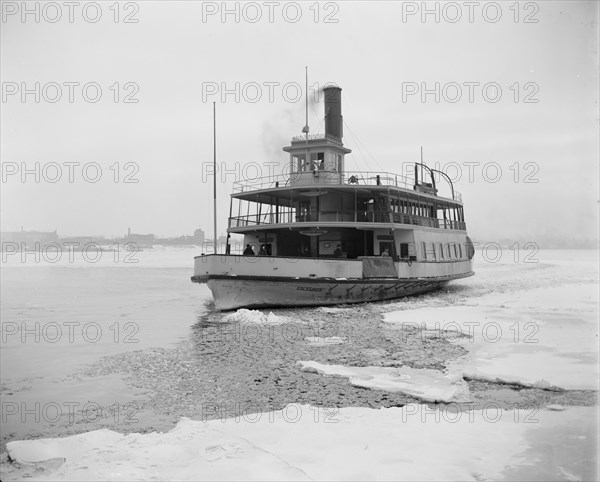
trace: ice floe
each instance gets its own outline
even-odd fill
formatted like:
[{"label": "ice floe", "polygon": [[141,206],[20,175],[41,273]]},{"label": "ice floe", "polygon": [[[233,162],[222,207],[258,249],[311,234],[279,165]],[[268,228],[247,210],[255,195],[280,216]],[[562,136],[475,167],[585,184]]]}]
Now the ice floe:
[{"label": "ice floe", "polygon": [[222,320],[224,322],[237,322],[247,324],[282,324],[289,321],[287,317],[275,315],[272,311],[266,314],[258,310],[240,309],[235,312],[224,316]]},{"label": "ice floe", "polygon": [[588,421],[596,416],[596,407],[570,408],[566,411],[530,410],[523,412],[500,410],[476,410],[451,413],[424,405],[413,404],[398,408],[376,409],[350,407],[327,413],[323,408],[292,404],[280,411],[254,415],[251,419],[228,419],[205,422],[182,418],[174,429],[164,433],[132,434],[125,435],[104,429],[63,438],[10,442],[7,447],[10,458],[20,464],[36,466],[36,471],[24,474],[5,464],[2,469],[3,480],[103,480],[107,481],[142,480],[495,480],[507,478],[520,481],[529,469],[546,480],[558,480],[565,471],[580,480],[590,476],[578,465],[573,463],[568,450],[563,450],[565,435],[569,433],[571,450],[581,451],[592,442],[593,433]]},{"label": "ice floe", "polygon": [[352,385],[371,389],[384,390],[394,392],[401,392],[420,400],[428,402],[466,402],[470,400],[468,386],[462,378],[445,374],[439,371],[430,369],[415,369],[408,367],[353,367],[338,365],[326,365],[313,361],[300,361],[296,363],[304,371],[319,373],[324,375],[346,377]]},{"label": "ice floe", "polygon": [[503,293],[486,295],[479,298],[477,304],[414,309],[391,312],[384,315],[384,321],[401,330],[420,330],[423,337],[443,337],[466,348],[469,354],[446,364],[450,373],[461,373],[468,378],[512,383],[543,388],[582,389],[598,390],[598,325],[595,301],[597,284],[581,283],[576,285],[533,289],[518,293]]}]

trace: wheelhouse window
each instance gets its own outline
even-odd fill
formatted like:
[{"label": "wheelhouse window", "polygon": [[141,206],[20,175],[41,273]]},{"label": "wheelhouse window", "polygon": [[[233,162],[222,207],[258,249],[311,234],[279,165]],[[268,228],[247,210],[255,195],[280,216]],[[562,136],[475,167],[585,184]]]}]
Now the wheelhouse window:
[{"label": "wheelhouse window", "polygon": [[313,170],[323,170],[324,168],[325,160],[324,162],[325,157],[325,153],[323,152],[315,152],[310,154],[310,158],[311,162],[310,169]]},{"label": "wheelhouse window", "polygon": [[292,161],[292,171],[295,172],[299,172],[306,171],[307,169],[306,156],[305,152],[301,154],[297,154],[293,156]]}]

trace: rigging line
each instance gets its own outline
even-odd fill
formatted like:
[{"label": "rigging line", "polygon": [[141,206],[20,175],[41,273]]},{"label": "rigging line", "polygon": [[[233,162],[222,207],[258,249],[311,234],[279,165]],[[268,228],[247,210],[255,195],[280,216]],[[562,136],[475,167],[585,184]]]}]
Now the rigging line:
[{"label": "rigging line", "polygon": [[323,125],[325,118],[323,111],[318,109],[322,106],[321,105],[320,101],[311,100],[308,110],[308,115],[310,119],[314,120],[319,121],[319,125],[316,130],[314,130],[315,134],[320,132],[320,127]]},{"label": "rigging line", "polygon": [[[373,156],[364,144],[361,140],[357,138],[357,141],[362,145],[365,150],[371,157],[381,172],[385,171],[374,156]],[[350,129],[349,126],[348,129]]]},{"label": "rigging line", "polygon": [[320,118],[320,122],[316,130],[314,131],[317,133],[321,132],[321,128],[324,124],[325,120],[324,118]]},{"label": "rigging line", "polygon": [[345,121],[344,124],[355,142],[357,148],[362,157],[366,167],[365,171],[369,172],[369,164],[363,151],[361,147],[361,143],[347,124]]},{"label": "rigging line", "polygon": [[347,124],[346,125],[346,126],[351,133],[352,135],[355,139],[360,150],[360,145],[368,153],[375,163],[378,169],[383,172],[384,170],[376,158],[371,154],[367,148],[353,132]]},{"label": "rigging line", "polygon": [[[360,151],[360,147],[358,144],[361,144],[365,150],[371,157],[375,163],[377,167],[381,172],[385,172],[385,171],[379,163],[377,159],[373,156],[367,148],[365,144],[360,141],[356,135],[354,135],[349,125],[344,121],[344,124],[348,129],[352,135],[355,139],[357,143],[357,146]],[[352,100],[350,98],[346,101],[350,107],[351,108],[353,108]],[[367,166],[367,170],[369,170],[368,168]],[[367,164],[368,166],[368,161]]]}]

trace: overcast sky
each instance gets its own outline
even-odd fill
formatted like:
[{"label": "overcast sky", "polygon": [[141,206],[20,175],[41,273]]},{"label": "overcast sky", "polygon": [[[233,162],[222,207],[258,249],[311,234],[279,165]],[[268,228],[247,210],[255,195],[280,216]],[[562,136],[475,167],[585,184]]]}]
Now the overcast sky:
[{"label": "overcast sky", "polygon": [[[81,1],[71,10],[62,1],[51,5],[27,3],[32,12],[22,17],[21,2],[3,2],[1,30],[2,122],[2,230],[58,230],[59,235],[123,235],[130,226],[134,232],[169,236],[192,233],[199,225],[212,235],[212,178],[206,175],[206,163],[212,163],[212,102],[217,101],[218,163],[232,172],[218,187],[220,233],[225,233],[232,180],[256,173],[246,166],[271,162],[288,163],[282,147],[302,131],[304,118],[304,67],[308,65],[310,86],[334,82],[343,88],[344,144],[354,151],[347,158],[347,169],[400,172],[417,159],[422,145],[426,163],[437,166],[456,179],[455,188],[463,194],[467,224],[472,238],[540,241],[552,236],[570,239],[596,239],[598,231],[598,2],[487,2],[426,2],[431,12],[423,16],[423,2],[283,2],[227,3],[233,13],[222,16],[222,2],[124,2],[116,9],[113,1],[90,5]],[[312,133],[323,132],[323,106],[312,98],[309,121]],[[22,176],[22,168],[35,169],[38,162],[40,176]],[[63,176],[55,183],[58,166]],[[33,91],[23,97],[23,87]],[[223,98],[222,89],[233,91]]]}]

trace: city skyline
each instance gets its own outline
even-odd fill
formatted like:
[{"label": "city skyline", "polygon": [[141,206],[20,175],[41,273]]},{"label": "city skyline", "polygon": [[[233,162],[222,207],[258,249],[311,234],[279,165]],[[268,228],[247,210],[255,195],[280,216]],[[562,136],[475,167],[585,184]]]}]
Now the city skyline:
[{"label": "city skyline", "polygon": [[[309,132],[322,132],[320,88],[332,81],[343,88],[344,144],[354,151],[347,157],[347,170],[406,173],[423,148],[425,162],[448,173],[463,196],[467,228],[474,238],[596,240],[598,236],[598,64],[594,47],[597,43],[597,2],[576,2],[567,11],[557,2],[543,3],[537,12],[504,7],[498,20],[478,11],[454,23],[447,8],[424,16],[406,11],[407,2],[391,5],[384,16],[370,3],[340,2],[334,13],[321,4],[318,12],[305,6],[299,22],[277,13],[271,23],[266,15],[256,24],[240,6],[239,18],[204,12],[201,4],[186,2],[177,10],[158,2],[140,3],[135,23],[75,21],[66,28],[59,23],[6,21],[2,29],[2,192],[1,231],[57,229],[68,235],[92,233],[118,237],[130,223],[140,232],[174,236],[200,224],[212,234],[213,101],[217,111],[218,233],[226,231],[232,183],[249,177],[285,172],[289,162],[282,150],[304,126],[304,66],[309,66]],[[156,24],[172,30],[169,36],[156,35]],[[202,41],[209,34],[219,46],[219,50]],[[331,49],[330,55],[315,55],[324,48]],[[300,36],[310,26],[310,37]]]}]

